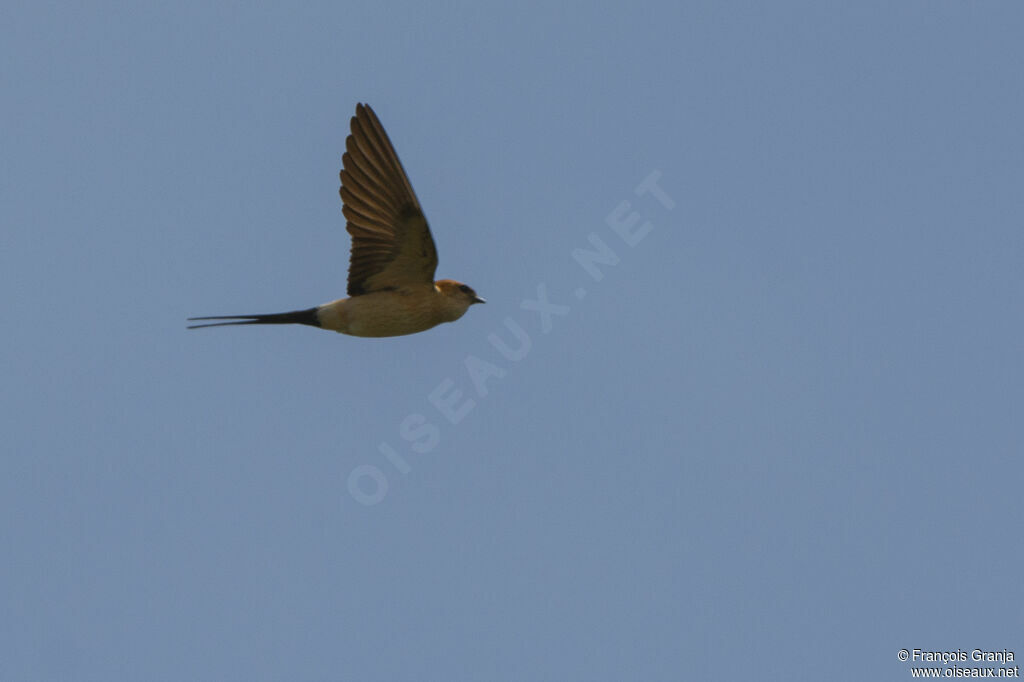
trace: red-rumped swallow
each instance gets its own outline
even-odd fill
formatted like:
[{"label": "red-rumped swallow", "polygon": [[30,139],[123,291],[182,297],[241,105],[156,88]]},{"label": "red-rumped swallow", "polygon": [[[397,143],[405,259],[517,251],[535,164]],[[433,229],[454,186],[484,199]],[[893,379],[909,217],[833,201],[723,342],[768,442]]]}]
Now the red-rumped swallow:
[{"label": "red-rumped swallow", "polygon": [[303,310],[271,314],[195,317],[188,320],[233,320],[193,325],[189,329],[219,326],[258,324],[303,324],[360,337],[382,337],[414,334],[460,318],[473,303],[485,303],[470,286],[448,279],[433,281],[438,259],[426,218],[398,157],[381,123],[369,105],[357,104],[356,115],[352,117],[340,174],[343,211],[352,240],[347,289],[348,297]]}]

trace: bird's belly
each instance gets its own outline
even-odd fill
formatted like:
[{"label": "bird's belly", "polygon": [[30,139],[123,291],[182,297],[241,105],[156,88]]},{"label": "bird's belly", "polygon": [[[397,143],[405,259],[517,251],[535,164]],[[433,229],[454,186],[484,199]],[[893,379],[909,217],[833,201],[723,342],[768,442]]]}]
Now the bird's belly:
[{"label": "bird's belly", "polygon": [[413,334],[432,328],[445,320],[437,307],[432,289],[421,294],[417,292],[400,293],[392,291],[370,293],[322,305],[320,314],[324,327],[350,335],[362,337],[386,337]]}]

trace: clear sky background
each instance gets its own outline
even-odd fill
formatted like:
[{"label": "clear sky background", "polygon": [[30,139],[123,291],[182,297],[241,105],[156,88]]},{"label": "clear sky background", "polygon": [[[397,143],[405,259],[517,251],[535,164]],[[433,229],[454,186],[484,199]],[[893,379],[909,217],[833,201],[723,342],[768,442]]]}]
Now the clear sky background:
[{"label": "clear sky background", "polygon": [[[0,12],[0,251],[3,456],[0,460],[0,680],[522,680],[909,679],[899,649],[1024,649],[1023,504],[1024,9],[1018,2],[923,2],[547,3],[5,3]],[[455,323],[402,339],[360,339],[297,326],[185,331],[186,316],[294,310],[343,297],[349,247],[336,186],[349,119],[358,101],[371,103],[389,132],[434,229],[442,276],[467,282],[489,301]],[[597,243],[614,252],[596,280],[572,255]],[[437,406],[437,395],[465,413],[456,424]],[[635,189],[654,173],[664,196]],[[628,242],[608,223],[633,219]],[[559,311],[535,311],[539,288]]]}]

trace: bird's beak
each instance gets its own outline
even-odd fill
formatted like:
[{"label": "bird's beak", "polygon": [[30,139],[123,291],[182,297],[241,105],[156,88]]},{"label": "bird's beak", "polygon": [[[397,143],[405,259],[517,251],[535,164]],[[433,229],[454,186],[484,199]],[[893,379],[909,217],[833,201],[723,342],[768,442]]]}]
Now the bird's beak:
[{"label": "bird's beak", "polygon": [[478,296],[474,296],[474,298],[471,303],[486,303],[486,300]]}]

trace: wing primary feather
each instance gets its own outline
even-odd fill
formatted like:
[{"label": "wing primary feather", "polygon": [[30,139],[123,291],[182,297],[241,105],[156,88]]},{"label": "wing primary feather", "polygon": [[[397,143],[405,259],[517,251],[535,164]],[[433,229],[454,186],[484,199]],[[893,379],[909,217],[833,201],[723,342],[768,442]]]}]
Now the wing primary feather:
[{"label": "wing primary feather", "polygon": [[369,106],[359,103],[350,122],[350,130],[342,157],[339,194],[343,202],[343,211],[352,240],[347,293],[352,296],[410,285],[432,284],[437,262],[436,249],[426,220],[414,191],[397,154],[377,116]]}]

